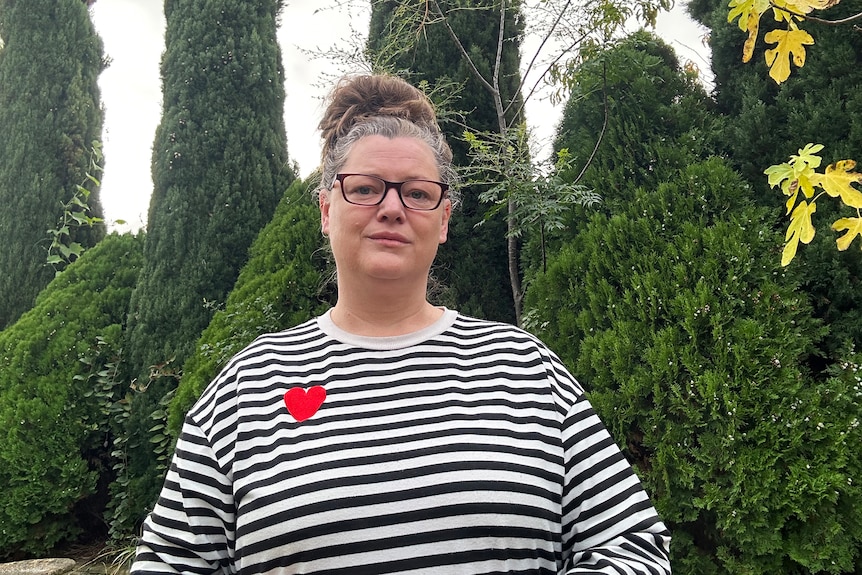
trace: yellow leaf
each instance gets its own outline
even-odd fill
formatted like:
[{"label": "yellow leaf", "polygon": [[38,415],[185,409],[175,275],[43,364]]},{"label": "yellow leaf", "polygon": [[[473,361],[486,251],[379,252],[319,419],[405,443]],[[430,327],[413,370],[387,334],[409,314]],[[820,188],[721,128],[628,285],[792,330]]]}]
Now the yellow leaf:
[{"label": "yellow leaf", "polygon": [[821,10],[829,8],[839,3],[841,0],[775,0],[774,5],[780,8],[784,8],[793,13],[803,15],[808,14],[814,10]]},{"label": "yellow leaf", "polygon": [[808,199],[812,198],[814,194],[814,188],[818,181],[819,175],[812,168],[808,168],[800,174],[797,183],[798,187]]},{"label": "yellow leaf", "polygon": [[817,183],[832,197],[840,197],[843,202],[851,207],[858,208],[862,208],[862,192],[852,187],[852,183],[862,184],[862,173],[851,172],[855,167],[856,162],[852,160],[843,160],[827,166],[824,174],[818,174],[818,179]]},{"label": "yellow leaf", "polygon": [[790,196],[786,203],[786,214],[790,214],[798,198],[798,186],[793,186],[794,193],[790,194]]},{"label": "yellow leaf", "polygon": [[805,45],[814,45],[814,40],[805,30],[793,29],[791,30],[773,30],[766,34],[765,41],[769,44],[776,44],[776,48],[765,50],[766,65],[770,68],[769,74],[777,84],[783,83],[789,76],[791,71],[790,64],[791,57],[796,67],[804,66],[806,54]]},{"label": "yellow leaf", "polygon": [[832,226],[833,230],[838,231],[847,230],[847,232],[836,240],[837,246],[840,251],[844,251],[848,249],[855,236],[858,235],[862,236],[862,218],[856,217],[858,218],[843,218],[836,221]]},{"label": "yellow leaf", "polygon": [[820,166],[822,159],[816,153],[822,150],[824,145],[809,143],[803,148],[798,150],[798,155],[791,155],[790,162],[771,166],[764,171],[768,178],[769,186],[774,187],[780,184],[783,194],[791,197],[786,204],[788,214],[795,203],[797,195],[800,190],[810,199],[814,194],[814,186],[818,184],[818,174],[813,170]]},{"label": "yellow leaf", "polygon": [[769,0],[731,0],[728,5],[731,9],[728,15],[728,23],[739,17],[738,26],[741,31],[750,30],[750,20],[754,15],[759,22],[760,17],[770,6]]},{"label": "yellow leaf", "polygon": [[800,172],[802,171],[801,164],[804,164],[812,168],[816,168],[820,166],[822,162],[822,158],[816,154],[824,149],[824,145],[819,144],[808,143],[803,148],[798,150],[798,154],[790,156],[791,162]]},{"label": "yellow leaf", "polygon": [[817,183],[819,174],[814,171],[821,165],[822,158],[815,154],[823,149],[824,145],[808,143],[805,147],[799,150],[797,155],[791,155],[790,161],[797,179],[797,185],[807,198],[813,197],[814,193],[814,188]]},{"label": "yellow leaf", "polygon": [[799,183],[792,165],[785,163],[774,165],[769,167],[764,172],[768,177],[768,184],[773,188],[780,185],[782,192],[789,197],[786,203],[786,213],[790,214],[798,198]]},{"label": "yellow leaf", "polygon": [[743,54],[742,59],[743,63],[748,63],[752,58],[759,30],[760,14],[756,14],[752,12],[749,16],[747,23],[748,37],[745,42],[743,48]]},{"label": "yellow leaf", "polygon": [[767,168],[763,173],[768,176],[768,182],[771,188],[781,184],[784,180],[791,179],[795,179],[796,175],[793,167],[788,163],[783,163],[781,164],[773,165]]},{"label": "yellow leaf", "polygon": [[805,244],[810,243],[814,237],[815,231],[811,221],[811,217],[816,211],[816,206],[814,202],[808,203],[803,200],[794,210],[790,219],[791,220],[786,234],[786,243],[782,255],[781,265],[784,266],[788,265],[796,255],[799,241]]}]

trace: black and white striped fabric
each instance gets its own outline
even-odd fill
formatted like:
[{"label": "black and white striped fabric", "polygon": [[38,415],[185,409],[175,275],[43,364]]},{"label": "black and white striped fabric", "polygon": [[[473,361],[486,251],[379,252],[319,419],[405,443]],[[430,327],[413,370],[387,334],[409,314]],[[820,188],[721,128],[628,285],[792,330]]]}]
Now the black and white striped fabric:
[{"label": "black and white striped fabric", "polygon": [[560,573],[669,574],[669,537],[635,475],[584,397],[583,390],[551,352],[534,337],[512,326],[476,320],[447,309],[435,325],[404,337],[366,338],[340,331],[326,315],[286,331],[260,337],[230,362],[189,413],[158,503],[146,522],[132,573],[310,573],[326,575]]}]

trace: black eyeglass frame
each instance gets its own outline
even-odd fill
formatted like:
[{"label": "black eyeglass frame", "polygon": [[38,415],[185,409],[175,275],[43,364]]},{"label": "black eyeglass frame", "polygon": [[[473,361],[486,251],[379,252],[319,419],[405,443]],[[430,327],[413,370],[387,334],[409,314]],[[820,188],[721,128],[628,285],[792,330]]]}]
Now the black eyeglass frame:
[{"label": "black eyeglass frame", "polygon": [[[395,189],[402,204],[406,209],[417,211],[432,211],[437,209],[442,203],[443,199],[447,197],[448,192],[450,188],[449,184],[434,180],[419,178],[413,178],[400,182],[395,182],[389,181],[374,175],[358,173],[337,173],[334,180],[339,182],[342,195],[345,201],[353,205],[371,207],[380,205],[385,198],[389,190],[393,188]],[[372,204],[363,204],[350,201],[347,197],[344,186],[344,179],[350,176],[361,176],[373,178],[384,183],[385,188],[378,201]],[[401,191],[403,184],[415,181],[427,182],[436,184],[441,187],[441,194],[436,205],[430,208],[417,208],[406,205]]]}]

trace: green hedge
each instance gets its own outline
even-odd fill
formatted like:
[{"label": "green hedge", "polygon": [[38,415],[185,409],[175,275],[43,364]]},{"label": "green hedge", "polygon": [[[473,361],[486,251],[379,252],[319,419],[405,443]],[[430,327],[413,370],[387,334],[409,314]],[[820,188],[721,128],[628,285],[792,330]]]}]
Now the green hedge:
[{"label": "green hedge", "polygon": [[99,511],[90,509],[100,475],[110,472],[110,435],[104,385],[107,379],[91,377],[106,367],[95,358],[104,357],[106,348],[119,349],[130,296],[136,281],[142,257],[142,236],[110,235],[56,277],[40,295],[33,308],[0,334],[0,483],[4,487],[0,504],[0,557],[39,555],[80,532],[82,516]]},{"label": "green hedge", "polygon": [[261,232],[250,249],[249,260],[243,269],[223,309],[217,312],[197,343],[196,351],[184,366],[182,379],[169,411],[169,428],[175,437],[178,433],[184,417],[206,386],[224,366],[230,358],[259,335],[299,324],[325,311],[334,301],[326,281],[328,265],[320,223],[319,208],[310,200],[309,183],[297,180],[290,187],[280,203],[272,220]]},{"label": "green hedge", "polygon": [[587,386],[591,400],[638,471],[661,514],[673,531],[672,560],[679,575],[740,574],[777,575],[854,572],[862,543],[862,467],[860,463],[862,395],[857,358],[831,374],[811,374],[806,367],[815,344],[824,334],[822,325],[812,319],[812,308],[787,271],[779,268],[780,238],[773,232],[767,214],[750,206],[747,186],[718,159],[685,168],[676,179],[653,190],[638,190],[633,201],[611,216],[596,215],[533,282],[526,302],[531,328],[554,348]]}]

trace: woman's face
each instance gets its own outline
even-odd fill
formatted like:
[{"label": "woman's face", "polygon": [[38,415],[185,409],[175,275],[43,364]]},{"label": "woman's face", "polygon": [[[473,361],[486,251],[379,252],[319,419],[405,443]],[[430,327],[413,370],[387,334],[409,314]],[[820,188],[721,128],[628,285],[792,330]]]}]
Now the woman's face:
[{"label": "woman's face", "polygon": [[[324,190],[319,197],[323,232],[329,236],[338,271],[339,283],[369,280],[409,280],[425,282],[439,244],[446,242],[452,202],[446,197],[437,209],[429,211],[410,210],[403,205],[395,189],[389,189],[381,204],[374,206],[353,205],[345,201],[340,188],[341,184],[336,181],[329,190]],[[428,145],[419,139],[408,137],[389,138],[375,135],[363,138],[356,142],[340,172],[372,175],[388,181],[397,182],[413,179],[439,180],[440,176],[432,151]]]}]

